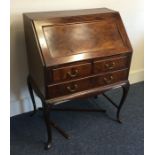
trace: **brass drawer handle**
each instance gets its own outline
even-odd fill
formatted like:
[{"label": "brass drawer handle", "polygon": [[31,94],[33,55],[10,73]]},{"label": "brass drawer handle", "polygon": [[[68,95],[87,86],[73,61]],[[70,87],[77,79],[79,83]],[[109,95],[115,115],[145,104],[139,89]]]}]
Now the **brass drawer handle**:
[{"label": "brass drawer handle", "polygon": [[70,71],[66,73],[71,77],[71,78],[76,77],[79,73],[80,72],[76,69],[75,71]]},{"label": "brass drawer handle", "polygon": [[114,78],[112,75],[108,78],[105,77],[104,80],[106,83],[111,83]]},{"label": "brass drawer handle", "polygon": [[115,67],[116,63],[114,62],[110,63],[112,64],[107,64],[109,63],[105,64],[106,68],[111,69],[113,69]]},{"label": "brass drawer handle", "polygon": [[74,92],[78,89],[78,85],[76,84],[72,85],[74,86],[67,86],[67,90],[70,92]]}]

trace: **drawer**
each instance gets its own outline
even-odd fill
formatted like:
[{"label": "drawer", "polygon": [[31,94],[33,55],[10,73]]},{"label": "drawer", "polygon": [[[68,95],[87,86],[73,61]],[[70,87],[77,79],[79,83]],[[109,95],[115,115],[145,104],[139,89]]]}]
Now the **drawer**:
[{"label": "drawer", "polygon": [[53,97],[57,97],[65,95],[67,95],[82,91],[89,89],[92,87],[92,78],[85,78],[85,79],[73,81],[74,82],[66,82],[62,84],[56,84],[52,86],[49,86],[48,89],[48,93],[49,95],[47,96]]},{"label": "drawer", "polygon": [[100,75],[94,78],[93,85],[95,87],[101,86],[103,85],[107,85],[122,81],[127,80],[128,76],[128,69],[125,69],[123,70],[110,72],[102,75]]},{"label": "drawer", "polygon": [[73,82],[65,82],[61,84],[57,84],[49,86],[48,87],[48,97],[55,98],[53,97],[58,97],[66,95],[68,95],[82,91],[90,89],[101,86],[104,86],[118,82],[126,80],[128,76],[128,70],[120,70],[122,71],[117,71],[105,74],[103,74],[97,75],[82,79],[71,81]]},{"label": "drawer", "polygon": [[123,69],[128,68],[129,66],[129,61],[130,63],[129,58],[128,56],[118,56],[116,57],[111,58],[95,61],[94,60],[93,71],[94,73],[98,73],[112,71]]},{"label": "drawer", "polygon": [[84,63],[86,64],[74,65],[65,67],[53,69],[53,82],[58,82],[63,81],[70,80],[78,78],[80,78],[90,75],[91,73],[92,68],[91,67],[91,63]]}]

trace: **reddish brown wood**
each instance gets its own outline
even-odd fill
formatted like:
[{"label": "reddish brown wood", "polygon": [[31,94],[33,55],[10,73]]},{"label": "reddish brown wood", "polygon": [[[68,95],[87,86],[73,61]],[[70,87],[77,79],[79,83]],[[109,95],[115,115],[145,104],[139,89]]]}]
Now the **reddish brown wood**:
[{"label": "reddish brown wood", "polygon": [[[25,35],[26,37],[30,75],[34,80],[43,94],[46,99],[49,93],[47,88],[49,84],[80,78],[95,74],[112,70],[122,69],[129,68],[130,60],[130,56],[132,53],[132,48],[129,41],[123,25],[122,21],[118,12],[107,9],[93,9],[89,10],[62,12],[29,13],[24,15]],[[125,54],[127,54],[129,57],[114,60],[110,59],[110,56],[118,57]],[[74,68],[75,63],[81,63],[81,66]],[[116,64],[113,69],[109,69],[113,67],[113,60]],[[68,71],[70,75],[74,75],[72,77],[68,77]],[[76,73],[76,68],[78,68],[79,74]],[[105,62],[107,62],[108,67],[105,67]],[[90,65],[83,65],[86,63],[90,63]],[[97,59],[101,59],[102,60],[94,61]],[[109,60],[106,60],[107,57]]]},{"label": "reddish brown wood", "polygon": [[128,73],[128,69],[125,69],[123,70],[111,72],[101,75],[97,76],[94,80],[93,85],[95,87],[100,86],[104,86],[116,83],[122,81],[126,80],[127,78]]},{"label": "reddish brown wood", "polygon": [[78,16],[86,16],[94,14],[94,16],[97,14],[103,14],[116,12],[116,11],[106,8],[95,8],[97,9],[92,9],[76,10],[61,11],[57,11],[53,12],[55,11],[49,12],[51,11],[43,12],[38,12],[26,13],[27,16],[32,20],[42,20],[42,21],[46,19],[56,18],[59,19],[63,17],[68,17],[73,16],[71,17]]},{"label": "reddish brown wood", "polygon": [[116,83],[122,81],[126,80],[128,74],[128,70],[124,69],[126,70],[122,70],[108,73],[94,76],[89,77],[77,80],[73,80],[68,82],[64,82],[60,84],[56,84],[48,86],[48,96],[49,94],[48,98],[60,97],[61,96],[68,95],[82,91],[86,91],[86,90],[95,88],[99,86],[104,86]]},{"label": "reddish brown wood", "polygon": [[[85,64],[75,65],[69,65],[65,67],[61,67],[59,68],[53,69],[53,82],[58,82],[63,81],[70,80],[83,77],[91,75],[92,67],[91,68],[91,63],[83,63]],[[52,80],[52,77],[51,78]]]},{"label": "reddish brown wood", "polygon": [[112,51],[116,51],[127,50],[126,46],[123,42],[114,19],[110,18],[105,19],[107,20],[97,21],[92,21],[84,23],[77,23],[63,24],[52,26],[46,26],[42,28],[44,33],[45,38],[47,41],[47,46],[49,50],[50,54],[52,58],[64,57],[73,55],[93,52],[93,53],[101,49],[105,51],[111,50]]},{"label": "reddish brown wood", "polygon": [[[93,9],[70,11],[47,12],[29,13],[24,14],[24,23],[29,69],[29,75],[31,83],[35,91],[43,102],[43,106],[45,107],[50,104],[54,104],[61,101],[75,99],[97,95],[105,91],[122,86],[123,88],[128,82],[128,76],[131,62],[132,52],[132,48],[121,18],[119,12],[104,8],[99,9]],[[44,110],[48,134],[48,139],[47,148],[51,147],[51,133],[49,127],[49,113]],[[121,108],[127,94],[125,90],[125,97],[122,99],[120,108]],[[119,118],[119,111],[118,116]]]},{"label": "reddish brown wood", "polygon": [[93,69],[94,73],[98,74],[96,73],[107,72],[116,70],[128,68],[129,67],[129,63],[130,63],[128,55],[124,55],[126,56],[118,56],[111,58],[103,59],[97,60],[99,61],[94,61],[94,66],[93,64],[94,68]]},{"label": "reddish brown wood", "polygon": [[52,12],[46,13],[38,13],[25,14],[33,23],[35,27],[37,36],[39,41],[42,52],[43,58],[46,64],[46,66],[50,66],[59,65],[63,63],[66,63],[78,61],[95,58],[97,57],[113,55],[122,53],[127,52],[131,52],[132,50],[126,34],[120,17],[118,12],[105,9],[96,9],[92,10],[85,10],[81,11],[63,12],[58,12],[58,14]]},{"label": "reddish brown wood", "polygon": [[[24,14],[25,35],[26,37],[30,75],[33,79],[38,87],[41,91],[45,98],[49,100],[52,96],[59,96],[61,95],[49,95],[52,91],[55,94],[60,91],[56,89],[60,87],[51,87],[55,89],[49,92],[49,85],[58,84],[62,82],[68,82],[75,79],[84,78],[89,79],[88,76],[93,76],[97,74],[124,69],[130,69],[130,60],[132,53],[132,48],[124,27],[120,16],[118,12],[104,8],[102,9],[98,9],[74,11],[54,12],[30,13]],[[93,87],[87,87],[90,86],[92,81],[86,81],[77,89],[80,90],[90,89]],[[86,84],[88,86],[83,89],[83,88]],[[126,79],[122,79],[127,81],[127,76]],[[63,84],[66,86],[68,83]],[[60,93],[65,95],[66,93]]]},{"label": "reddish brown wood", "polygon": [[41,93],[45,96],[45,78],[44,74],[45,70],[44,65],[45,67],[45,63],[42,56],[42,52],[40,48],[39,42],[38,41],[37,36],[34,25],[33,24],[30,20],[25,14],[24,16],[24,20],[25,38],[27,50],[27,57],[29,70],[29,74],[31,77],[35,82],[37,86]]}]

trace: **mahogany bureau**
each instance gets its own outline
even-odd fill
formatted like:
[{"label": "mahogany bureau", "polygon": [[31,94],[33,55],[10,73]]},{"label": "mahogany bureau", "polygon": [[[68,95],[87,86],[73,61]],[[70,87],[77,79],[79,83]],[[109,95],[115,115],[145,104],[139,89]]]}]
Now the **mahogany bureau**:
[{"label": "mahogany bureau", "polygon": [[[56,128],[67,138],[69,137],[60,128],[50,121],[50,110],[62,110],[60,109],[54,109],[53,106],[59,102],[62,102],[74,99],[93,96],[95,97],[99,94],[103,94],[117,109],[117,121],[120,122],[119,116],[121,108],[124,102],[128,92],[129,84],[128,78],[132,53],[132,48],[126,32],[121,18],[119,12],[105,8],[93,9],[69,11],[46,12],[26,13],[23,15],[24,19],[25,39],[26,38],[28,60],[29,70],[29,75],[27,79],[29,89],[35,112],[36,108],[33,92],[33,89],[42,101],[44,118],[47,129],[48,140],[46,145],[46,149],[50,149],[52,137],[51,124]],[[119,105],[114,103],[109,97],[104,94],[105,91],[116,88],[121,87],[123,88],[123,94]]]}]

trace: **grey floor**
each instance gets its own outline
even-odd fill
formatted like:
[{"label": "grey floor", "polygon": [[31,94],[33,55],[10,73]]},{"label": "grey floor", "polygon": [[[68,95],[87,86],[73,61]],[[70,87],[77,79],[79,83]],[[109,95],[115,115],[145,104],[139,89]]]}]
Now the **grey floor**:
[{"label": "grey floor", "polygon": [[[86,113],[74,112],[54,112],[50,115],[54,120],[70,134],[71,138],[70,140],[67,140],[63,137],[53,128],[53,148],[48,151],[44,151],[43,147],[46,137],[46,131],[43,120],[41,111],[34,116],[30,118],[30,113],[20,115],[11,118],[11,126],[10,131],[11,135],[10,140],[11,151],[11,155],[144,155],[143,145],[144,137],[144,119],[143,121],[144,113],[144,100],[143,96],[144,90],[144,86],[143,82],[132,85],[130,88],[129,94],[125,103],[124,107],[122,108],[121,115],[124,124],[120,124],[114,121],[116,112],[116,109],[105,99],[101,96],[96,100],[92,99],[86,100],[74,101],[63,104],[60,106],[71,107],[77,107],[81,108],[86,107],[86,108],[99,107],[103,108],[107,110],[107,114],[101,113],[92,113],[84,112]],[[117,102],[118,102],[121,95],[121,89],[117,89],[107,93],[110,96]]]}]

